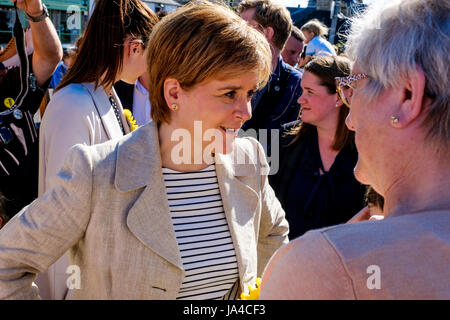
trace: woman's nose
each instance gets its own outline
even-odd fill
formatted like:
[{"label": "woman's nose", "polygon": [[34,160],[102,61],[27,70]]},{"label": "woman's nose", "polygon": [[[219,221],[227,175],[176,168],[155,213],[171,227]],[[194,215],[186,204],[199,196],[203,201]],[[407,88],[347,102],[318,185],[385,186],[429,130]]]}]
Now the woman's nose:
[{"label": "woman's nose", "polygon": [[304,94],[303,92],[302,95],[297,99],[297,103],[301,105],[301,104],[305,103],[305,99]]},{"label": "woman's nose", "polygon": [[239,103],[236,114],[242,121],[243,122],[247,121],[248,120],[252,117],[252,111],[251,102],[246,100],[240,103]]}]

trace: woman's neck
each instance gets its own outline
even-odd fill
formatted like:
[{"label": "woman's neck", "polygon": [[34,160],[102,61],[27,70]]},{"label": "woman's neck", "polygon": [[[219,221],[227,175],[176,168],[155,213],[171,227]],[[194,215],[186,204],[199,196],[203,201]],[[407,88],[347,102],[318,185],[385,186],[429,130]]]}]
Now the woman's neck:
[{"label": "woman's neck", "polygon": [[[162,166],[176,171],[185,172],[195,172],[206,168],[214,162],[212,155],[210,159],[206,159],[203,155],[203,146],[201,141],[194,141],[194,140],[186,129],[186,134],[180,140],[177,134],[177,139],[173,139],[173,134],[175,130],[183,130],[181,129],[172,127],[169,123],[161,123],[158,128],[160,149],[162,164]],[[201,148],[194,148],[195,144],[200,144]]]},{"label": "woman's neck", "polygon": [[317,126],[316,125],[319,144],[320,146],[321,144],[328,149],[332,149],[332,147],[334,144],[335,139],[336,127],[325,127]]},{"label": "woman's neck", "polygon": [[109,86],[105,87],[107,86],[103,86],[105,93],[109,96],[113,95],[112,94],[112,87],[110,84]]},{"label": "woman's neck", "polygon": [[[335,129],[331,128],[325,128],[317,127],[318,140],[318,144],[320,156],[323,167],[326,172],[328,172],[333,164],[338,153],[338,150],[335,150],[333,147],[335,139]],[[325,173],[320,170],[322,174]]]},{"label": "woman's neck", "polygon": [[441,161],[437,161],[428,155],[419,156],[416,152],[416,157],[401,162],[409,164],[403,166],[403,172],[399,173],[387,189],[383,192],[385,200],[384,211],[387,216],[397,216],[411,213],[428,212],[440,210],[446,210],[450,212],[450,166],[447,160]]}]

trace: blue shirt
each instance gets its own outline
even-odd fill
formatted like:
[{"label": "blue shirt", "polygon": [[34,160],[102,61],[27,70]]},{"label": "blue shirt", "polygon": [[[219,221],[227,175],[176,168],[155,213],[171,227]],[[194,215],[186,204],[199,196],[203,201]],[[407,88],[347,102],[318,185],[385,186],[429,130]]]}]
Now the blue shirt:
[{"label": "blue shirt", "polygon": [[51,79],[49,87],[55,89],[58,85],[62,79],[65,73],[67,72],[68,68],[62,60],[58,65]]}]

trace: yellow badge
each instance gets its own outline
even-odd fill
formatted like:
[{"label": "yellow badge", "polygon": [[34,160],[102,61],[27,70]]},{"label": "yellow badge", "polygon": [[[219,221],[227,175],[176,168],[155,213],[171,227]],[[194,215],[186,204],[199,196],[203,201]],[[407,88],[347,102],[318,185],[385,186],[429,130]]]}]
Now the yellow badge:
[{"label": "yellow badge", "polygon": [[4,104],[7,108],[11,108],[14,104],[15,103],[14,99],[13,99],[9,97],[4,100]]}]

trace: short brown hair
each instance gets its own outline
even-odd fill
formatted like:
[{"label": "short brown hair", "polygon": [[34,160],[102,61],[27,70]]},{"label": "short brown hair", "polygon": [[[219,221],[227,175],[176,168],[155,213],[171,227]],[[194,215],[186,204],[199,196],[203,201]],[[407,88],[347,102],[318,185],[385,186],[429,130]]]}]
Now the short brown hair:
[{"label": "short brown hair", "polygon": [[253,19],[264,28],[271,26],[274,30],[273,44],[281,51],[282,51],[286,42],[290,37],[293,24],[289,11],[285,7],[275,0],[244,0],[238,5],[238,10],[241,14],[244,10],[256,8]]},{"label": "short brown hair", "polygon": [[[62,80],[57,89],[60,89],[72,83],[94,82],[96,87],[100,85],[105,86],[112,86],[116,80],[116,76],[122,67],[124,50],[123,43],[128,35],[141,40],[145,43],[148,39],[153,27],[159,20],[155,13],[139,0],[97,0],[95,9],[91,17],[80,41],[76,56],[72,66]],[[100,81],[100,77],[105,74],[104,80]]]},{"label": "short brown hair", "polygon": [[292,27],[291,36],[292,36],[296,39],[301,42],[304,42],[306,39],[304,35],[300,29],[298,27],[294,26]]},{"label": "short brown hair", "polygon": [[240,76],[249,71],[259,72],[260,87],[264,86],[271,74],[271,53],[269,44],[262,34],[248,25],[234,12],[223,5],[215,4],[205,1],[196,1],[188,4],[165,17],[155,26],[148,44],[148,53],[149,91],[151,106],[151,118],[157,123],[170,122],[170,111],[167,105],[164,94],[164,83],[167,78],[175,78],[185,90],[191,88],[195,85],[209,79]]},{"label": "short brown hair", "polygon": [[[315,58],[305,65],[304,70],[306,72],[310,72],[320,79],[320,85],[321,85],[327,88],[328,93],[333,94],[337,92],[335,81],[335,77],[344,77],[350,75],[351,71],[351,62],[348,58],[340,56],[321,56]],[[335,134],[334,142],[332,148],[335,150],[340,150],[347,145],[354,143],[354,132],[348,129],[345,123],[346,118],[350,110],[344,105],[340,107],[338,118],[338,123]],[[295,128],[293,132],[299,136],[304,132],[310,129],[313,125],[305,123],[301,123],[299,127]]]}]

